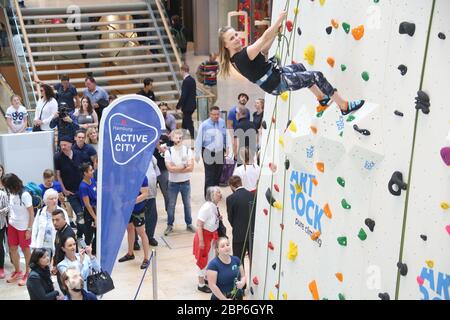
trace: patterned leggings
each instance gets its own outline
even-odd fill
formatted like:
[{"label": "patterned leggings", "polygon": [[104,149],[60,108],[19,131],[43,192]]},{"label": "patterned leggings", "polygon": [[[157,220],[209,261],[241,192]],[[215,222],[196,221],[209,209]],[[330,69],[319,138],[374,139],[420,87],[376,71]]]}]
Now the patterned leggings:
[{"label": "patterned leggings", "polygon": [[313,85],[317,85],[322,92],[330,97],[337,91],[327,80],[324,76],[322,72],[314,71],[307,71],[303,64],[300,63],[292,65],[286,66],[281,68],[281,82],[279,86],[271,93],[275,95],[279,95],[285,91],[293,91],[298,90],[304,88],[309,88],[313,86]]}]

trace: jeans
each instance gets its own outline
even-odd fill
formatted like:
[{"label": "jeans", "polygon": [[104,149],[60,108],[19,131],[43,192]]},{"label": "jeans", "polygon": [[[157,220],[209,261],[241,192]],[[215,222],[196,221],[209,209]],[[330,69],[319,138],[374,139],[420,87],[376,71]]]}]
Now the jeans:
[{"label": "jeans", "polygon": [[4,266],[5,249],[4,248],[4,239],[7,228],[6,225],[4,228],[0,229],[0,268],[3,268]]},{"label": "jeans", "polygon": [[168,212],[168,225],[172,227],[174,222],[175,216],[175,208],[177,200],[178,193],[181,193],[184,209],[184,216],[186,224],[188,225],[192,224],[191,207],[190,198],[190,181],[180,182],[173,182],[169,181],[168,188],[169,203]]},{"label": "jeans", "polygon": [[154,234],[157,223],[157,214],[156,199],[154,198],[150,198],[152,199],[148,199],[145,205],[144,211],[145,217],[145,229],[149,240],[153,238],[154,238]]},{"label": "jeans", "polygon": [[168,176],[169,172],[166,170],[162,171],[161,171],[160,175],[157,178],[157,182],[159,183],[160,189],[164,199],[165,206],[165,210],[167,213],[168,209],[168,204],[169,200],[168,193]]},{"label": "jeans", "polygon": [[85,230],[84,211],[80,201],[78,193],[75,193],[77,194],[67,196],[67,200],[68,200],[72,208],[72,209],[76,216],[77,230],[77,238],[81,238],[86,232]]}]

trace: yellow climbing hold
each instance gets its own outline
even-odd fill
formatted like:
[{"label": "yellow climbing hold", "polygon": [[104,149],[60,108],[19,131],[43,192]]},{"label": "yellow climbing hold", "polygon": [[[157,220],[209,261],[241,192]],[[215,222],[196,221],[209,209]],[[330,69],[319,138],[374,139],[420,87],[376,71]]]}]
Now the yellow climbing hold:
[{"label": "yellow climbing hold", "polygon": [[295,260],[298,254],[298,250],[297,243],[296,245],[293,241],[289,241],[289,247],[287,255],[288,259],[292,261],[296,261]]},{"label": "yellow climbing hold", "polygon": [[284,148],[284,137],[282,136],[280,136],[278,141],[280,145]]},{"label": "yellow climbing hold", "polygon": [[280,96],[283,101],[287,101],[289,97],[289,93],[290,92],[287,91],[283,92]]},{"label": "yellow climbing hold", "polygon": [[286,292],[284,292],[283,291],[282,296],[284,300],[288,300],[288,296]]},{"label": "yellow climbing hold", "polygon": [[282,210],[283,208],[283,206],[280,202],[276,201],[273,203],[273,207],[277,209]]},{"label": "yellow climbing hold", "polygon": [[289,130],[292,132],[297,132],[297,128],[294,122],[292,121],[289,126]]},{"label": "yellow climbing hold", "polygon": [[315,56],[316,52],[315,51],[315,47],[311,44],[307,46],[304,51],[304,58],[310,65],[314,65],[315,60]]},{"label": "yellow climbing hold", "polygon": [[324,6],[326,0],[319,0],[320,5],[323,6]]},{"label": "yellow climbing hold", "polygon": [[293,11],[296,16],[299,12],[299,8],[297,7],[296,6],[293,10]]},{"label": "yellow climbing hold", "polygon": [[295,190],[296,194],[298,194],[302,192],[302,186],[297,183],[295,183]]},{"label": "yellow climbing hold", "polygon": [[331,211],[328,203],[327,202],[324,206],[323,210],[326,216],[330,219],[332,218],[332,213]]},{"label": "yellow climbing hold", "polygon": [[319,296],[316,281],[314,280],[310,282],[308,286],[314,300],[319,300]]},{"label": "yellow climbing hold", "polygon": [[447,202],[442,202],[441,204],[441,208],[444,210],[448,210],[450,208],[450,204]]},{"label": "yellow climbing hold", "polygon": [[434,266],[434,261],[432,260],[427,260],[425,261],[427,265],[429,268],[433,268]]},{"label": "yellow climbing hold", "polygon": [[273,293],[272,292],[271,290],[269,293],[269,300],[275,300],[275,297]]},{"label": "yellow climbing hold", "polygon": [[336,278],[341,282],[343,282],[343,274],[341,273],[335,273]]}]

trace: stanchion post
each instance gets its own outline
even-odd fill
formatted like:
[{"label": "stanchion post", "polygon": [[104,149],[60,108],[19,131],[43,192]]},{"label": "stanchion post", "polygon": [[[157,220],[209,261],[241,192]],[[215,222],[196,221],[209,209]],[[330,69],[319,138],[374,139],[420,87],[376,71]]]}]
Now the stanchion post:
[{"label": "stanchion post", "polygon": [[157,286],[157,272],[156,251],[157,250],[153,249],[152,250],[153,259],[151,260],[152,264],[152,271],[153,289],[153,300],[158,300],[158,296],[157,291],[158,291]]}]

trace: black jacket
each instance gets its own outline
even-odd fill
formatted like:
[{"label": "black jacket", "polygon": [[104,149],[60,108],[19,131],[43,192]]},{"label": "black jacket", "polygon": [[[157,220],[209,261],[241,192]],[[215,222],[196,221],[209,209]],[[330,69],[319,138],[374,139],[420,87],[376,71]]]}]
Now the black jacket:
[{"label": "black jacket", "polygon": [[49,267],[42,269],[41,267],[34,265],[30,265],[32,270],[29,275],[26,285],[30,296],[30,300],[55,300],[59,293],[59,292],[55,290],[51,278]]},{"label": "black jacket", "polygon": [[193,113],[196,108],[196,83],[193,77],[189,75],[183,80],[182,84],[181,95],[176,107],[178,109],[182,108],[181,109],[183,113]]},{"label": "black jacket", "polygon": [[250,220],[250,216],[252,208],[254,213],[256,205],[252,205],[255,200],[255,194],[249,191],[244,188],[240,188],[234,192],[234,193],[227,197],[226,202],[228,217],[229,222],[232,227],[233,242],[244,242],[249,222],[251,222],[251,226],[247,240],[248,241],[250,237],[253,233],[255,221],[255,214],[253,213],[251,221]]}]

